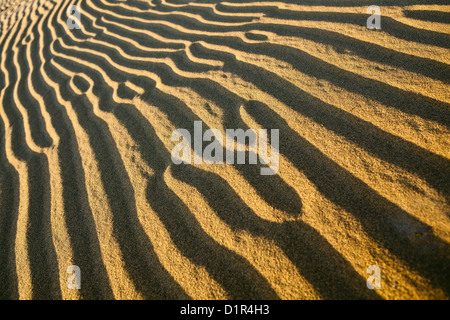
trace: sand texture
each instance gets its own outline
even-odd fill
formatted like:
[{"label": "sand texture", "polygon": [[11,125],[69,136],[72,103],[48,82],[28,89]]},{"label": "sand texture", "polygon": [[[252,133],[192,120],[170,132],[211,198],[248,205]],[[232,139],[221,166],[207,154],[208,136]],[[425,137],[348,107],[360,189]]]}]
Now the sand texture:
[{"label": "sand texture", "polygon": [[[450,299],[450,5],[445,0],[315,0],[198,0],[0,0],[0,299]],[[276,175],[260,175],[261,164],[173,164],[171,132],[182,127],[193,133],[194,121],[202,121],[203,130],[215,128],[225,135],[226,129],[279,129],[279,169]],[[369,30],[366,25],[368,5],[381,6],[381,30]],[[377,265],[381,272],[381,289],[367,289],[368,266]],[[81,289],[69,289],[67,268],[73,264],[81,269]],[[67,8],[76,4],[80,13],[79,29],[67,26]]]}]

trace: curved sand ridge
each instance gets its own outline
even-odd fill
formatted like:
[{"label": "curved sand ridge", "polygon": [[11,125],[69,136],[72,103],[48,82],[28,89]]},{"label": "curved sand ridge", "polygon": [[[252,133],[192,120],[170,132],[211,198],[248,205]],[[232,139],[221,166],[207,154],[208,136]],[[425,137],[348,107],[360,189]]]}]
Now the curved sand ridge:
[{"label": "curved sand ridge", "polygon": [[[199,1],[35,0],[13,1],[0,1],[0,298],[7,299],[395,299],[448,299],[450,295],[450,201],[449,24],[450,6],[434,1],[382,1],[382,31],[367,30],[367,3],[359,1]],[[280,165],[277,175],[261,176],[256,165],[205,164],[175,165],[171,162],[172,132],[181,127],[193,132],[193,121],[202,121],[204,129],[280,129]],[[371,291],[366,287],[367,266],[380,266],[383,288]],[[68,290],[66,269],[71,265],[80,266],[82,282],[81,290]],[[80,7],[81,29],[68,29],[66,11],[70,5]]]}]

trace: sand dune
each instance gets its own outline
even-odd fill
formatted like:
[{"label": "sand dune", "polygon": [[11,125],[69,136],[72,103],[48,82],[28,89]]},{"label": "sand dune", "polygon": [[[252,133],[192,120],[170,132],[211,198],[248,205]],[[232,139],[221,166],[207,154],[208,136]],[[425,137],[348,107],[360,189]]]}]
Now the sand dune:
[{"label": "sand dune", "polygon": [[[0,299],[448,299],[450,295],[450,26],[450,6],[441,0],[374,1],[214,0],[0,0]],[[226,129],[279,129],[279,169],[276,175],[259,175],[259,164],[173,164],[171,132],[182,127],[193,133],[194,121],[202,121],[204,129],[215,128],[225,135]],[[382,30],[368,30],[366,8],[374,3],[382,6]],[[369,290],[366,284],[368,266],[377,264],[381,271],[381,289]],[[81,289],[68,289],[66,269],[73,264],[81,268]],[[77,5],[81,15],[80,30],[67,27],[67,8]]]}]

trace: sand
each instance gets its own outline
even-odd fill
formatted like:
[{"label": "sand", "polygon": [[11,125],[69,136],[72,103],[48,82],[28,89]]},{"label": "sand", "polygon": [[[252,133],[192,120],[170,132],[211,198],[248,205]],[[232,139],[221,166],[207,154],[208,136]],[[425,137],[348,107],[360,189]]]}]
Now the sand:
[{"label": "sand", "polygon": [[[0,0],[0,299],[450,299],[450,87],[450,6],[443,0],[318,1],[160,0]],[[259,175],[260,164],[173,164],[170,154],[177,142],[170,139],[173,131],[182,127],[192,132],[194,121],[202,121],[204,129],[279,129],[279,169],[276,175]],[[381,5],[381,31],[366,28],[368,5]],[[77,265],[81,272],[81,289],[69,289],[67,267]],[[367,288],[368,266],[379,266],[381,289]],[[67,26],[67,7],[77,5],[80,12],[79,30]]]}]

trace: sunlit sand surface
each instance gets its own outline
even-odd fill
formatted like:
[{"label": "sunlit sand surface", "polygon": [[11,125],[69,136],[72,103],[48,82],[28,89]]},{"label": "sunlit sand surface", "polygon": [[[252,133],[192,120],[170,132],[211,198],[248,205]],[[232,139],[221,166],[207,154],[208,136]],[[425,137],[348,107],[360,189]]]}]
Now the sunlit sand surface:
[{"label": "sunlit sand surface", "polygon": [[[147,0],[0,0],[0,299],[448,299],[450,295],[450,89],[450,7],[446,1],[381,0],[381,31],[366,28],[367,8],[376,2],[356,0],[329,1]],[[173,164],[171,132],[182,127],[192,132],[194,121],[202,121],[204,129],[279,129],[279,169],[276,175],[259,175],[259,164]],[[73,264],[81,269],[81,290],[67,287],[67,268]],[[381,289],[367,288],[368,266],[377,265],[381,272]],[[69,29],[67,8],[76,4],[80,13],[79,29]]]}]

